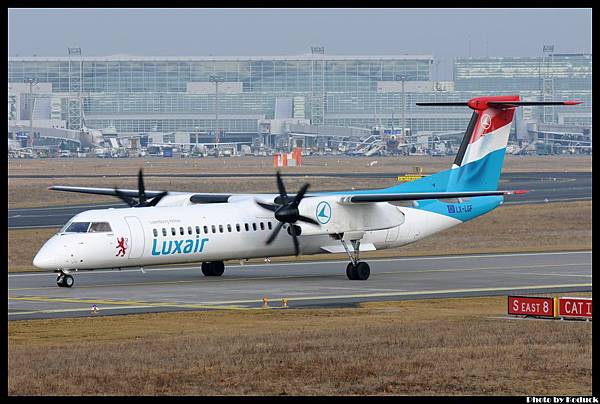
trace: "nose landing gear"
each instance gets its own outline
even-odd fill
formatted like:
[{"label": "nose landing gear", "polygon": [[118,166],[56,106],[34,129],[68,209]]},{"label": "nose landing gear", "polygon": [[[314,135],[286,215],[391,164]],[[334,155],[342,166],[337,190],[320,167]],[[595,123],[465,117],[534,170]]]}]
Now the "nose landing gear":
[{"label": "nose landing gear", "polygon": [[60,271],[59,276],[58,274],[56,282],[59,287],[72,287],[74,283],[74,279],[71,275],[66,273],[62,271]]}]

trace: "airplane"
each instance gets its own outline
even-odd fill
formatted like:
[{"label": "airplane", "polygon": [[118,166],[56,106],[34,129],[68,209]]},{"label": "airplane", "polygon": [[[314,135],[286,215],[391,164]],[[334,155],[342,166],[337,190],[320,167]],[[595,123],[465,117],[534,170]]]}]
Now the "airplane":
[{"label": "airplane", "polygon": [[[368,263],[360,260],[360,252],[399,247],[419,240],[487,213],[501,205],[505,195],[527,193],[523,190],[507,191],[497,190],[512,121],[516,107],[527,105],[577,105],[581,101],[523,102],[518,95],[478,97],[465,102],[416,103],[431,106],[466,106],[474,111],[453,164],[449,169],[413,181],[379,189],[307,193],[310,184],[304,184],[296,194],[288,194],[280,172],[276,174],[278,194],[197,193],[145,190],[142,171],[138,174],[138,190],[63,186],[50,186],[50,190],[117,196],[131,207],[90,210],[78,214],[43,245],[33,260],[33,266],[58,273],[56,282],[59,287],[73,287],[73,271],[97,269],[136,268],[160,264],[201,263],[201,272],[208,277],[223,275],[225,260],[328,253],[345,253],[350,259],[345,272],[349,280],[367,280],[371,274]],[[412,201],[412,206],[399,206],[389,202]]]}]

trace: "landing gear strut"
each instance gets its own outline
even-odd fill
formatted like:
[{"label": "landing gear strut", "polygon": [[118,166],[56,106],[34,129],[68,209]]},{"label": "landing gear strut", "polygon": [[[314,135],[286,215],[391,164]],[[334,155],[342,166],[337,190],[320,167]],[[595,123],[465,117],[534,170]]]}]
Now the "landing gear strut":
[{"label": "landing gear strut", "polygon": [[206,276],[221,276],[224,272],[224,265],[223,261],[218,261],[216,262],[203,262],[201,267],[202,273]]},{"label": "landing gear strut", "polygon": [[360,262],[359,260],[360,240],[351,240],[354,251],[355,252],[351,253],[348,248],[345,240],[341,239],[342,244],[351,261],[347,266],[346,272],[348,279],[353,280],[367,280],[370,275],[370,269],[369,265],[365,262]]},{"label": "landing gear strut", "polygon": [[56,282],[59,287],[72,287],[74,283],[74,279],[71,275],[66,273],[62,271],[60,271],[59,276],[58,274]]}]

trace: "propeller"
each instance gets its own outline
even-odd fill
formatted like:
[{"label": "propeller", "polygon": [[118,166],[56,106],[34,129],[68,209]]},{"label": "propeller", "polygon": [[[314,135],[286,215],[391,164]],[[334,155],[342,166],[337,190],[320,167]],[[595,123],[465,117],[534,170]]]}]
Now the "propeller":
[{"label": "propeller", "polygon": [[308,183],[304,184],[294,198],[290,198],[287,193],[279,171],[276,173],[276,179],[279,196],[275,198],[276,204],[267,203],[256,200],[255,202],[261,207],[274,213],[275,218],[280,222],[266,241],[267,246],[272,243],[282,228],[286,223],[290,225],[288,231],[293,240],[296,256],[299,255],[299,244],[297,236],[299,235],[298,228],[293,224],[298,221],[316,225],[320,225],[317,221],[306,216],[300,215],[298,207],[300,202],[303,198],[310,185]]},{"label": "propeller", "polygon": [[138,198],[137,202],[133,197],[131,197],[125,194],[121,191],[115,188],[115,195],[131,207],[151,207],[156,206],[161,199],[169,193],[164,191],[153,197],[149,199],[146,196],[142,169],[140,169],[138,175]]}]

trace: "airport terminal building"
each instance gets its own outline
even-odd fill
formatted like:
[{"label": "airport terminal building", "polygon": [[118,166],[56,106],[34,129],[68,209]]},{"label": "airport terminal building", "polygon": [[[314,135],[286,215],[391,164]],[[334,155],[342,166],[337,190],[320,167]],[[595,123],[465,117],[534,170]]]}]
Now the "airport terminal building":
[{"label": "airport terminal building", "polygon": [[415,101],[464,101],[476,96],[519,94],[527,100],[580,98],[584,103],[576,107],[528,108],[519,115],[521,119],[543,123],[591,127],[591,54],[556,54],[537,57],[458,58],[453,61],[454,81],[436,81],[432,79],[433,55],[350,56],[326,55],[321,48],[310,54],[295,56],[241,57],[145,57],[119,55],[104,57],[87,57],[77,53],[63,57],[10,57],[9,62],[9,114],[12,121],[27,124],[29,119],[71,129],[113,127],[120,134],[143,134],[153,132],[183,132],[208,134],[218,130],[227,136],[259,134],[261,121],[273,119],[293,119],[314,125],[362,128],[400,128],[402,124],[414,133],[465,130],[471,112],[462,108],[416,107]]}]

